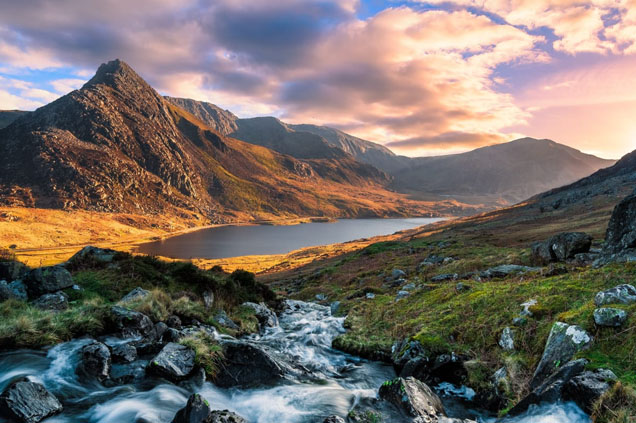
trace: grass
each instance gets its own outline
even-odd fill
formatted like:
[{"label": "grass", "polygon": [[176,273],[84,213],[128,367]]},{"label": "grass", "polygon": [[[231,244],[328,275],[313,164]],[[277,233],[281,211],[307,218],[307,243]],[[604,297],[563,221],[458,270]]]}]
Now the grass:
[{"label": "grass", "polygon": [[626,386],[619,382],[613,386],[611,390],[607,392],[596,402],[592,411],[592,421],[595,423],[633,423],[636,419],[636,392],[631,388]]},{"label": "grass", "polygon": [[219,366],[223,359],[223,349],[211,336],[204,331],[198,331],[192,335],[182,338],[179,343],[188,347],[195,351],[195,363],[206,371],[206,375],[213,379],[219,370]]}]

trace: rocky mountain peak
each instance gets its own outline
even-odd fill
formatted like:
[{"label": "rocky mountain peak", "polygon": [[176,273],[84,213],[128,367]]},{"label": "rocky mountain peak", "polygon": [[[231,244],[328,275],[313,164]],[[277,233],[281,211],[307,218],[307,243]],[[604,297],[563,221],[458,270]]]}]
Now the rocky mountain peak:
[{"label": "rocky mountain peak", "polygon": [[87,88],[98,85],[105,85],[115,89],[129,89],[133,87],[148,89],[154,91],[150,85],[145,82],[143,78],[136,73],[127,63],[119,59],[116,59],[100,65],[95,75],[85,84],[83,88]]}]

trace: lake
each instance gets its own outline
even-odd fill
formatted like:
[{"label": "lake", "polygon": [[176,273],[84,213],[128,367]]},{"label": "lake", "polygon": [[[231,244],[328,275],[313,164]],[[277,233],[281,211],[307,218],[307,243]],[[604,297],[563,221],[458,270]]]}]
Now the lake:
[{"label": "lake", "polygon": [[443,220],[445,218],[400,218],[398,219],[342,219],[335,222],[308,223],[293,225],[275,226],[271,225],[225,226],[203,229],[169,238],[140,245],[136,251],[140,253],[182,259],[201,258],[212,259],[254,255],[263,255],[282,254],[305,247],[347,242],[358,239],[391,234],[403,230],[410,229]]}]

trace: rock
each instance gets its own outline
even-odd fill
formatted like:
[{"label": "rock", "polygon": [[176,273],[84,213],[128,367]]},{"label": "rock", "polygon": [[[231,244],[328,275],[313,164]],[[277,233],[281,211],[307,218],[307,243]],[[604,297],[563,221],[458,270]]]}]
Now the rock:
[{"label": "rock", "polygon": [[416,287],[417,286],[413,283],[411,283],[404,285],[402,288],[402,290],[406,291],[410,291],[415,289]]},{"label": "rock", "polygon": [[527,316],[531,317],[533,315],[531,311],[530,312],[530,307],[531,307],[538,304],[537,300],[532,299],[530,300],[525,302],[520,305],[524,308],[523,309],[520,314],[522,315],[520,316]]},{"label": "rock", "polygon": [[174,382],[182,380],[188,377],[193,371],[195,363],[195,352],[190,348],[180,344],[174,343],[168,343],[163,348],[160,353],[151,360],[147,368],[147,372]]},{"label": "rock", "polygon": [[11,299],[19,299],[19,298],[14,291],[10,288],[8,284],[5,280],[1,280],[0,283],[0,301],[5,301]]},{"label": "rock", "polygon": [[130,302],[139,301],[145,298],[149,295],[150,295],[150,292],[140,287],[136,287],[122,298],[120,301],[121,304]]},{"label": "rock", "polygon": [[155,337],[158,341],[159,340],[161,339],[168,329],[168,327],[166,323],[162,322],[159,322],[155,324],[154,329]]},{"label": "rock", "polygon": [[335,301],[330,304],[330,311],[332,316],[334,316],[338,313],[340,306],[341,303],[339,301]]},{"label": "rock", "polygon": [[613,384],[617,379],[616,375],[611,370],[599,369],[594,371],[585,371],[577,376],[573,377],[565,386],[563,392],[563,399],[573,401],[588,413],[591,413],[593,405],[604,393],[610,389]]},{"label": "rock", "polygon": [[113,363],[129,363],[134,362],[137,358],[137,350],[134,346],[128,343],[116,345],[112,349],[111,355]]},{"label": "rock", "polygon": [[45,310],[49,310],[58,311],[65,310],[69,307],[68,300],[68,296],[64,292],[60,291],[55,293],[45,294],[41,296],[32,303],[39,308]]},{"label": "rock", "polygon": [[375,294],[371,292],[367,292],[365,295],[365,298],[368,299],[373,299],[375,298]]},{"label": "rock", "polygon": [[240,416],[228,410],[216,410],[211,412],[208,422],[211,423],[247,423],[247,421]]},{"label": "rock", "polygon": [[21,280],[18,280],[11,282],[7,285],[12,291],[18,299],[26,301],[28,298],[26,287],[22,281]]},{"label": "rock", "polygon": [[242,304],[242,306],[250,308],[254,310],[256,318],[258,319],[259,323],[261,329],[268,327],[274,327],[278,326],[278,319],[275,313],[271,310],[263,303],[258,304],[251,302],[246,302]]},{"label": "rock", "polygon": [[67,263],[72,266],[78,264],[87,262],[98,263],[111,263],[118,252],[114,250],[110,249],[104,249],[92,246],[86,246],[70,258]]},{"label": "rock", "polygon": [[620,327],[627,319],[627,312],[624,310],[613,308],[596,308],[593,315],[596,326],[616,327]]},{"label": "rock", "polygon": [[505,350],[506,351],[514,351],[515,347],[514,346],[514,331],[512,331],[509,327],[505,327],[503,331],[502,332],[499,342],[499,346]]},{"label": "rock", "polygon": [[405,379],[397,378],[383,383],[379,390],[379,397],[391,403],[411,417],[420,418],[417,422],[426,423],[432,423],[437,422],[439,417],[445,416],[445,412],[440,398],[425,384],[411,377]]},{"label": "rock", "polygon": [[452,281],[456,280],[460,277],[459,276],[456,272],[452,274],[442,274],[434,276],[431,279],[432,282],[437,282]]},{"label": "rock", "polygon": [[422,346],[418,341],[409,341],[408,339],[404,339],[396,342],[392,345],[391,360],[396,371],[396,373],[400,373],[403,368],[409,361],[418,357],[425,356],[426,352]]},{"label": "rock", "polygon": [[284,368],[269,353],[257,346],[247,342],[235,341],[231,341],[223,344],[224,358],[214,382],[218,386],[223,388],[236,387],[244,388],[262,385],[270,385],[282,379],[284,375]]},{"label": "rock", "polygon": [[396,301],[398,301],[409,296],[411,292],[407,291],[401,290],[397,293],[395,300]]},{"label": "rock", "polygon": [[322,422],[325,423],[345,423],[345,421],[342,417],[336,416],[329,416]]},{"label": "rock", "polygon": [[527,323],[527,319],[524,317],[515,317],[512,322],[514,326],[521,327],[526,325]]},{"label": "rock", "polygon": [[546,264],[552,262],[563,262],[570,259],[574,259],[576,254],[588,253],[590,249],[592,241],[592,237],[587,234],[580,232],[565,232],[556,235],[541,243],[535,243],[532,247],[532,256],[534,261],[541,264]]},{"label": "rock", "polygon": [[33,269],[27,274],[23,280],[30,298],[36,298],[44,294],[49,293],[56,292],[72,286],[73,282],[72,276],[68,270],[61,266],[52,266],[50,267],[44,267]]},{"label": "rock", "polygon": [[396,280],[397,279],[406,278],[406,272],[402,271],[404,270],[399,269],[395,268],[397,269],[393,269],[391,275],[392,279]]},{"label": "rock", "polygon": [[613,253],[618,253],[636,247],[636,193],[626,197],[614,208],[606,231],[605,244],[606,251]]},{"label": "rock", "polygon": [[559,368],[555,373],[551,375],[540,384],[532,390],[530,394],[525,397],[508,412],[509,416],[514,416],[524,412],[532,405],[543,403],[553,403],[561,400],[565,386],[572,378],[582,373],[587,363],[586,359],[581,359],[569,362]]},{"label": "rock", "polygon": [[562,365],[567,362],[577,353],[589,347],[593,339],[580,327],[560,322],[556,322],[552,327],[541,359],[535,371],[530,384],[531,389],[535,389],[540,385],[556,370]]},{"label": "rock", "polygon": [[172,423],[209,423],[209,419],[211,412],[208,401],[204,399],[200,394],[192,394],[189,398],[185,407],[178,411],[172,421]]},{"label": "rock", "polygon": [[76,372],[77,374],[85,377],[94,378],[102,382],[110,377],[111,361],[111,353],[107,346],[100,342],[94,341],[84,346],[81,351],[81,357]]},{"label": "rock", "polygon": [[120,306],[113,306],[111,309],[112,318],[115,328],[121,332],[123,336],[128,337],[144,336],[145,337],[154,337],[154,326],[150,318],[143,314]]},{"label": "rock", "polygon": [[234,330],[238,330],[240,329],[238,325],[233,321],[231,320],[224,310],[219,310],[214,317],[214,319],[220,326]]},{"label": "rock", "polygon": [[164,333],[162,341],[166,342],[177,342],[183,337],[182,333],[178,330],[174,328],[168,328],[168,330]]},{"label": "rock", "polygon": [[547,277],[551,277],[560,275],[568,273],[568,269],[563,265],[556,265],[555,267],[554,263],[550,263],[548,267],[545,271],[542,272],[543,276]]},{"label": "rock", "polygon": [[470,290],[470,286],[467,285],[461,282],[460,282],[458,283],[457,283],[455,288],[457,292],[462,292]]},{"label": "rock", "polygon": [[453,354],[441,354],[433,358],[423,355],[418,356],[408,361],[401,370],[399,376],[403,378],[412,377],[431,385],[436,385],[442,382],[448,382],[454,384],[461,385],[465,380],[467,376],[467,371],[464,365],[465,357]]},{"label": "rock", "polygon": [[525,274],[525,273],[533,271],[539,271],[540,268],[524,266],[518,265],[508,264],[506,265],[502,265],[487,269],[487,270],[480,272],[480,277],[485,279],[500,278],[504,278],[513,275]]},{"label": "rock", "polygon": [[44,386],[38,383],[32,382],[25,378],[12,383],[5,390],[0,396],[0,414],[5,417],[11,418],[19,422],[30,423],[37,423],[46,418],[61,412],[63,409],[62,405],[55,396],[48,392]]},{"label": "rock", "polygon": [[113,364],[111,368],[111,381],[117,384],[125,384],[138,383],[144,380],[146,375],[145,369],[146,369],[148,362],[140,360],[125,364]]},{"label": "rock", "polygon": [[214,304],[214,294],[211,290],[207,290],[202,295],[205,308],[208,310],[212,308]]},{"label": "rock", "polygon": [[610,289],[597,293],[594,299],[595,305],[600,306],[610,304],[627,304],[636,303],[636,289],[633,285],[627,284],[622,284]]},{"label": "rock", "polygon": [[428,267],[443,264],[446,258],[440,256],[434,255],[430,255],[418,264],[418,269],[423,269],[421,268]]},{"label": "rock", "polygon": [[172,315],[166,319],[166,323],[169,328],[177,329],[181,329],[182,325],[181,319],[178,316]]},{"label": "rock", "polygon": [[326,301],[328,297],[324,294],[320,293],[318,294],[316,294],[315,297],[318,301]]},{"label": "rock", "polygon": [[26,265],[20,262],[16,261],[0,261],[0,280],[10,281],[19,280],[23,279],[26,275],[29,269]]}]

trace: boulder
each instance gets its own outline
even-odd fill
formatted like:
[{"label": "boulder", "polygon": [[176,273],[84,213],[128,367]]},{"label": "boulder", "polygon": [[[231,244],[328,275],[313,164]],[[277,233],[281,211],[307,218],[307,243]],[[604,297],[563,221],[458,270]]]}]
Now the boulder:
[{"label": "boulder", "polygon": [[442,382],[448,382],[453,384],[460,385],[464,382],[467,376],[467,371],[464,365],[466,357],[453,354],[441,354],[431,358],[425,355],[418,356],[408,361],[400,371],[399,376],[403,378],[412,377],[431,385],[436,385]]},{"label": "boulder", "polygon": [[333,415],[326,418],[323,422],[324,423],[345,423],[345,420],[341,417]]},{"label": "boulder", "polygon": [[335,301],[330,304],[330,311],[332,316],[334,316],[338,313],[340,306],[340,301]]},{"label": "boulder", "polygon": [[209,423],[209,419],[211,412],[208,401],[203,398],[200,394],[192,394],[189,398],[185,407],[178,411],[172,421],[172,423]]},{"label": "boulder", "polygon": [[636,248],[636,193],[625,198],[614,208],[606,231],[605,244],[605,250],[611,253],[619,253],[625,250]]},{"label": "boulder", "polygon": [[100,263],[106,264],[107,263],[111,263],[118,252],[114,250],[110,249],[105,249],[92,246],[86,246],[78,252],[69,259],[67,263],[72,266],[72,265],[79,264],[83,262]]},{"label": "boulder", "polygon": [[596,326],[614,327],[618,327],[622,326],[627,319],[627,312],[624,310],[613,308],[596,308],[593,315]]},{"label": "boulder", "polygon": [[102,343],[95,341],[84,346],[81,350],[81,357],[78,365],[76,369],[76,373],[81,376],[92,378],[94,378],[102,382],[106,380],[110,377],[111,363],[111,354],[109,348]]},{"label": "boulder", "polygon": [[12,281],[17,280],[23,279],[26,275],[29,269],[26,265],[20,262],[16,261],[0,261],[0,280]]},{"label": "boulder", "polygon": [[636,303],[636,287],[629,284],[622,284],[607,290],[603,291],[597,293],[594,299],[595,305],[600,306],[610,304],[627,304]]},{"label": "boulder", "polygon": [[501,334],[499,342],[499,346],[506,351],[514,351],[515,347],[514,346],[514,331],[509,327],[505,327]]},{"label": "boulder", "polygon": [[405,379],[400,377],[383,383],[379,390],[379,394],[380,398],[391,403],[410,417],[419,418],[418,422],[425,423],[436,423],[439,417],[445,416],[444,408],[440,399],[427,385],[411,377]]},{"label": "boulder", "polygon": [[156,340],[160,340],[169,328],[168,327],[166,323],[162,322],[159,322],[154,325],[154,330],[155,338]]},{"label": "boulder", "polygon": [[224,310],[218,310],[214,317],[214,319],[220,326],[234,330],[238,330],[240,329],[238,325],[232,320],[229,317]]},{"label": "boulder", "polygon": [[181,320],[178,316],[172,315],[166,319],[166,323],[169,328],[177,329],[177,330],[181,329],[182,325],[182,321]]},{"label": "boulder", "polygon": [[611,370],[599,369],[594,371],[585,371],[569,380],[565,386],[563,392],[563,399],[567,401],[573,401],[588,413],[591,413],[593,405],[604,393],[610,389],[617,379],[616,375]]},{"label": "boulder", "polygon": [[63,291],[59,291],[54,293],[45,294],[41,296],[32,303],[39,308],[45,310],[49,310],[58,311],[65,310],[69,307],[68,301],[68,297]]},{"label": "boulder", "polygon": [[49,267],[43,267],[34,269],[27,273],[23,280],[30,298],[36,298],[44,294],[56,292],[72,286],[73,282],[72,276],[68,270],[61,266],[53,266]]},{"label": "boulder", "polygon": [[519,265],[510,264],[506,264],[487,269],[487,270],[480,272],[479,276],[485,279],[500,278],[504,278],[513,275],[525,274],[525,273],[533,271],[539,271],[540,268],[531,267]]},{"label": "boulder", "polygon": [[124,384],[139,383],[145,379],[146,373],[147,361],[143,361],[135,361],[131,363],[121,364],[113,364],[111,370],[111,381],[117,384]]},{"label": "boulder", "polygon": [[214,303],[214,294],[212,291],[208,290],[204,292],[202,296],[203,298],[204,305],[206,309],[207,310],[211,309]]},{"label": "boulder", "polygon": [[395,268],[397,269],[393,269],[391,275],[392,279],[398,279],[405,278],[407,273],[400,269]]},{"label": "boulder", "polygon": [[136,287],[122,298],[119,303],[125,303],[143,300],[143,299],[149,295],[150,295],[150,292],[140,287]]},{"label": "boulder", "polygon": [[0,301],[5,301],[11,299],[19,299],[18,295],[10,288],[8,283],[4,280],[0,280]]},{"label": "boulder", "polygon": [[182,334],[178,329],[172,328],[168,328],[168,329],[163,335],[163,339],[162,337],[163,342],[177,342],[181,339],[183,335]]},{"label": "boulder", "polygon": [[27,290],[25,285],[24,284],[21,280],[16,280],[9,283],[8,284],[9,289],[14,293],[17,298],[17,299],[26,301],[28,298]]},{"label": "boulder", "polygon": [[223,344],[223,354],[224,358],[214,381],[217,386],[225,388],[234,387],[244,388],[262,385],[269,385],[281,380],[284,376],[284,370],[282,365],[263,349],[251,343],[238,341],[230,341]]},{"label": "boulder", "polygon": [[541,359],[535,371],[529,387],[534,390],[539,386],[562,365],[572,359],[575,354],[589,347],[592,341],[592,339],[585,330],[577,326],[560,322],[556,322],[552,327]]},{"label": "boulder", "polygon": [[129,363],[134,362],[137,358],[137,350],[134,346],[128,343],[116,345],[112,349],[111,355],[113,363]]},{"label": "boulder", "polygon": [[426,356],[426,352],[422,346],[418,341],[409,341],[408,339],[404,339],[396,342],[392,345],[391,360],[397,373],[399,373],[408,362],[414,358]]},{"label": "boulder", "polygon": [[592,241],[592,237],[587,234],[580,232],[566,232],[555,235],[544,242],[532,244],[532,256],[535,262],[542,264],[546,264],[552,262],[562,262],[575,258],[576,254],[588,253],[590,249]]},{"label": "boulder", "polygon": [[18,422],[31,423],[37,423],[46,418],[61,412],[63,408],[62,405],[55,396],[48,392],[44,386],[38,383],[32,382],[25,378],[12,383],[5,390],[0,396],[0,415],[10,418]]},{"label": "boulder", "polygon": [[452,274],[442,274],[434,276],[431,279],[432,282],[436,282],[452,281],[456,280],[460,277],[459,276],[456,272]]},{"label": "boulder", "polygon": [[215,410],[210,413],[210,416],[208,422],[211,423],[247,423],[247,421],[240,416],[228,410]]},{"label": "boulder", "polygon": [[569,362],[559,368],[555,373],[551,375],[539,385],[532,390],[532,392],[525,397],[510,410],[508,414],[514,416],[523,413],[532,405],[543,403],[553,403],[561,400],[563,395],[563,391],[567,383],[573,378],[583,372],[587,363],[586,359],[581,359]]},{"label": "boulder", "polygon": [[154,325],[149,317],[141,313],[119,306],[113,306],[111,309],[111,314],[114,326],[117,330],[121,332],[123,336],[130,337],[136,337],[140,336],[149,337],[154,337]]},{"label": "boulder", "polygon": [[410,293],[409,291],[401,290],[399,292],[398,290],[396,297],[395,296],[395,301],[398,301],[407,297],[411,294]]},{"label": "boulder", "polygon": [[275,313],[271,310],[263,303],[258,304],[251,302],[246,302],[241,305],[251,309],[255,311],[255,315],[259,322],[260,328],[263,329],[267,327],[274,327],[278,326],[278,319]]},{"label": "boulder", "polygon": [[175,343],[168,343],[163,348],[150,362],[147,368],[147,372],[174,382],[182,380],[188,377],[193,371],[195,364],[195,353],[190,347]]}]

